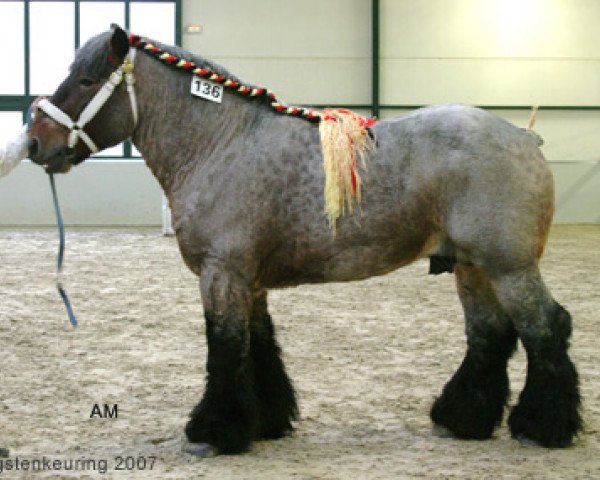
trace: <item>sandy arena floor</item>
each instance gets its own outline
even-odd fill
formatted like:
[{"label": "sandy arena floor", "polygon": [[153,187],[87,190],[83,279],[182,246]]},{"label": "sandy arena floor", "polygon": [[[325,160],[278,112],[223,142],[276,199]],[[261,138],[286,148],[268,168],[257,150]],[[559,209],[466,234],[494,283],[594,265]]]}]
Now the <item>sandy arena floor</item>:
[{"label": "sandy arena floor", "polygon": [[[600,478],[600,353],[598,337],[600,326],[600,227],[555,227],[542,268],[547,282],[557,300],[568,308],[575,319],[571,354],[580,371],[586,428],[574,447],[562,451],[522,446],[511,438],[504,424],[491,441],[459,441],[433,437],[427,411],[462,359],[465,347],[462,314],[451,275],[427,276],[427,262],[420,262],[389,275],[356,283],[309,286],[270,293],[270,303],[289,373],[298,391],[302,417],[293,436],[279,441],[257,443],[246,455],[198,459],[181,452],[186,415],[202,396],[206,348],[197,281],[182,263],[174,240],[149,230],[68,230],[64,282],[81,324],[76,330],[70,326],[54,285],[57,242],[55,230],[0,230],[0,447],[10,448],[9,460],[63,460],[96,461],[97,471],[106,459],[108,472],[3,471],[0,477],[13,478],[302,479],[549,479]],[[524,355],[521,348],[509,366],[515,402],[524,380]],[[95,404],[118,404],[118,419],[89,419]]]}]

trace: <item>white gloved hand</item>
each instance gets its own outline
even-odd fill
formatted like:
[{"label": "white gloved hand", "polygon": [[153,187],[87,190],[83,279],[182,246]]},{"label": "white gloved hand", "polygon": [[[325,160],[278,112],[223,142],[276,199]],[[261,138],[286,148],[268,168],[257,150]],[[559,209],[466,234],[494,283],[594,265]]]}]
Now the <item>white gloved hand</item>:
[{"label": "white gloved hand", "polygon": [[28,149],[28,138],[27,134],[28,126],[24,125],[17,138],[3,147],[0,147],[0,177],[1,177],[7,174],[18,165],[21,161],[27,157]]}]

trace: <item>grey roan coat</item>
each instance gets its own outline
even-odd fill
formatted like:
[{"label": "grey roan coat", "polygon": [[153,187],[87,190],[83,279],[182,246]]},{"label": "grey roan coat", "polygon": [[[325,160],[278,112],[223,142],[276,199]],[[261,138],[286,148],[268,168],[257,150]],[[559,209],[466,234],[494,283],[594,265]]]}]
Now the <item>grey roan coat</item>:
[{"label": "grey roan coat", "polygon": [[[501,421],[509,392],[507,364],[519,338],[527,351],[528,367],[526,384],[507,421],[514,437],[550,447],[567,447],[581,428],[578,375],[567,354],[571,317],[552,297],[541,278],[539,267],[554,209],[553,178],[538,147],[538,137],[477,108],[453,105],[425,108],[403,117],[378,122],[370,129],[377,143],[362,174],[363,198],[359,208],[339,219],[334,237],[324,214],[324,177],[318,128],[308,122],[276,114],[261,98],[252,100],[226,91],[221,105],[190,96],[190,74],[170,68],[143,53],[137,53],[135,73],[140,119],[135,129],[126,89],[122,84],[85,130],[102,149],[131,137],[170,200],[177,239],[184,262],[199,276],[208,343],[207,382],[203,400],[195,407],[185,430],[193,453],[201,455],[243,452],[255,438],[279,438],[291,430],[298,411],[294,391],[284,369],[267,306],[267,290],[309,283],[348,281],[384,274],[425,256],[442,256],[454,274],[465,314],[468,348],[464,360],[433,405],[430,414],[437,431],[468,439],[488,439]],[[129,39],[124,31],[117,27],[90,40],[77,54],[69,75],[51,98],[51,102],[75,119],[110,74],[129,52]],[[31,130],[30,151],[32,159],[54,171],[66,171],[91,153],[83,143],[67,149],[67,130],[43,113],[39,113]],[[175,47],[163,47],[167,50],[228,75],[223,69]]]}]

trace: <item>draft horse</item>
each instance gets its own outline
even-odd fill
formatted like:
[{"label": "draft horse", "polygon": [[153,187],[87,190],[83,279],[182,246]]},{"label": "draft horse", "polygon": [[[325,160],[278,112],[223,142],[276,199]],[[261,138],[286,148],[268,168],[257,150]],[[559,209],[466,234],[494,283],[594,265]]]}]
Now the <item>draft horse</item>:
[{"label": "draft horse", "polygon": [[[571,331],[571,316],[550,294],[538,270],[554,211],[553,179],[540,149],[538,137],[480,109],[457,105],[436,106],[360,127],[374,140],[366,169],[352,152],[350,179],[355,193],[359,174],[363,194],[359,205],[341,200],[341,214],[332,217],[325,214],[326,197],[323,138],[312,117],[322,115],[285,107],[267,90],[249,87],[221,67],[181,49],[141,39],[116,27],[91,39],[77,53],[67,78],[39,111],[30,132],[30,158],[51,172],[66,172],[94,152],[131,138],[167,195],[171,206],[178,245],[185,263],[199,277],[208,349],[206,386],[203,398],[193,410],[185,431],[193,452],[200,455],[245,452],[255,439],[276,439],[290,431],[298,410],[293,386],[285,371],[267,304],[267,290],[311,283],[351,281],[384,274],[424,257],[450,259],[445,268],[453,271],[466,319],[467,349],[465,358],[429,412],[436,428],[461,439],[488,439],[501,421],[510,391],[506,365],[520,339],[527,353],[527,382],[507,420],[513,437],[548,447],[568,447],[581,428],[578,374],[567,353]],[[220,103],[190,95],[191,71],[224,87]]]}]

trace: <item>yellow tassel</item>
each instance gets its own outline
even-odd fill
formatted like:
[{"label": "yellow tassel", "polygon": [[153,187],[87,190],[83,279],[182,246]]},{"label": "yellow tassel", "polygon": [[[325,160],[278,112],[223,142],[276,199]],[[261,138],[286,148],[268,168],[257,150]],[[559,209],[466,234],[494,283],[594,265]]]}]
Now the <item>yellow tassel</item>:
[{"label": "yellow tassel", "polygon": [[352,213],[356,204],[360,203],[361,197],[361,180],[358,170],[358,161],[362,168],[366,170],[366,160],[369,152],[373,150],[374,144],[366,129],[364,119],[355,113],[345,110],[337,110],[327,109],[322,114],[322,119],[319,125],[325,175],[325,211],[330,227],[335,235],[337,219],[347,211]]}]

